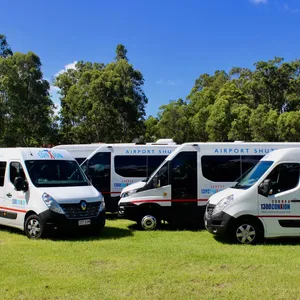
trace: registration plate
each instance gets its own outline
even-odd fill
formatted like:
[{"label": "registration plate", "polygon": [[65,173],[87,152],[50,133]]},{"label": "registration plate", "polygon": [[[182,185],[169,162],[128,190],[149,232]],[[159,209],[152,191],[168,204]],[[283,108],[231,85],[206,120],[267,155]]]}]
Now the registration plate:
[{"label": "registration plate", "polygon": [[207,220],[205,220],[205,227],[207,227]]},{"label": "registration plate", "polygon": [[91,220],[89,219],[85,219],[83,220],[79,220],[78,223],[79,226],[90,225],[91,224]]}]

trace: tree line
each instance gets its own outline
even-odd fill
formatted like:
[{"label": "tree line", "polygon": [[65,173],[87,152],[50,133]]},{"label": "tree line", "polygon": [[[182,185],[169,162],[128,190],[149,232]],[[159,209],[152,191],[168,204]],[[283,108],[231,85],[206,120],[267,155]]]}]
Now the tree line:
[{"label": "tree line", "polygon": [[179,143],[187,142],[226,141],[242,140],[247,141],[300,141],[300,60],[284,62],[283,58],[276,57],[272,60],[256,62],[253,69],[234,67],[228,73],[223,70],[216,71],[213,75],[200,74],[186,99],[172,100],[161,106],[157,115],[146,118],[145,110],[148,100],[143,90],[144,79],[142,73],[129,62],[125,46],[120,44],[116,48],[116,55],[113,61],[107,64],[78,61],[74,69],[69,69],[55,77],[51,84],[59,88],[61,107],[59,114],[55,114],[55,106],[50,96],[50,83],[43,78],[40,58],[33,52],[23,53],[13,52],[4,35],[0,35],[0,146],[40,146],[46,144],[87,143],[100,142],[150,142],[162,138],[172,138]]}]

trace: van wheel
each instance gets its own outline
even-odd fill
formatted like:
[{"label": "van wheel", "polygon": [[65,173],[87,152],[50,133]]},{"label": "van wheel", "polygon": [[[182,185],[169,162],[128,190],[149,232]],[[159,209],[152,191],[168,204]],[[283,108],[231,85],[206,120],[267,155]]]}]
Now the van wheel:
[{"label": "van wheel", "polygon": [[140,225],[142,229],[147,230],[154,230],[159,226],[161,221],[160,220],[158,217],[152,214],[146,214],[142,216],[139,221],[139,225]]},{"label": "van wheel", "polygon": [[232,230],[232,238],[234,242],[237,242],[241,244],[255,244],[262,240],[263,235],[263,231],[260,225],[257,221],[249,219],[242,219],[240,220],[239,220],[233,225]]},{"label": "van wheel", "polygon": [[32,239],[36,239],[41,238],[44,232],[44,226],[39,216],[35,215],[31,215],[26,219],[25,223],[24,230],[28,238]]}]

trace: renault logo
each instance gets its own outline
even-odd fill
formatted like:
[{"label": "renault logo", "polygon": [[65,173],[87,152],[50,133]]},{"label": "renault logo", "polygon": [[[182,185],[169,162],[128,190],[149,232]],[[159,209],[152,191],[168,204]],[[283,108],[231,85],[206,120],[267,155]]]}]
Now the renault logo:
[{"label": "renault logo", "polygon": [[85,211],[87,208],[87,204],[83,199],[80,203],[81,209],[83,211]]}]

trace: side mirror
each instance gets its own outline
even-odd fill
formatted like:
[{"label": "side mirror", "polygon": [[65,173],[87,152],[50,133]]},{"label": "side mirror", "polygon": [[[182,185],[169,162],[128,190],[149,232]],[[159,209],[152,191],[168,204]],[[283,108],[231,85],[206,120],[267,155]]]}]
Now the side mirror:
[{"label": "side mirror", "polygon": [[258,187],[258,193],[264,196],[268,196],[270,191],[272,187],[272,183],[270,179],[265,179]]},{"label": "side mirror", "polygon": [[16,177],[14,181],[14,185],[16,190],[18,191],[22,191],[26,192],[28,189],[28,183],[21,177]]}]

